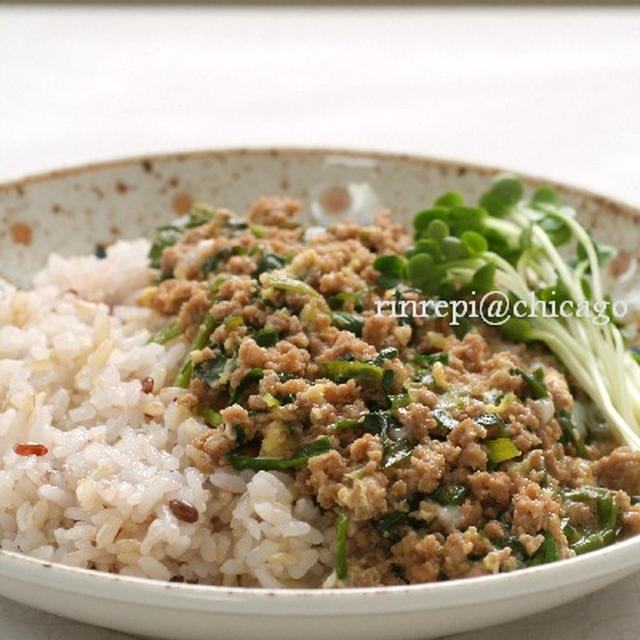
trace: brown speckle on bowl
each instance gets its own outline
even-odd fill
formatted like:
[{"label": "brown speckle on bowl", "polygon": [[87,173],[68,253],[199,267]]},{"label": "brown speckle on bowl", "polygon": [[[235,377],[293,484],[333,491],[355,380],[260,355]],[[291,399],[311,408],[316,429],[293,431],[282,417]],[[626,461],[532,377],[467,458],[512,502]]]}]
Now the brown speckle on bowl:
[{"label": "brown speckle on bowl", "polygon": [[628,271],[631,266],[632,256],[626,251],[622,251],[615,257],[609,265],[609,272],[611,276],[616,278],[621,276]]},{"label": "brown speckle on bowl", "polygon": [[94,185],[89,189],[96,195],[96,196],[99,200],[104,198],[104,192],[98,187]]},{"label": "brown speckle on bowl", "polygon": [[153,166],[151,161],[146,159],[141,162],[142,169],[147,173],[151,173],[153,169]]},{"label": "brown speckle on bowl", "polygon": [[351,204],[351,197],[348,190],[342,186],[337,186],[326,190],[321,197],[321,203],[325,212],[332,215],[338,215],[348,210]]},{"label": "brown speckle on bowl", "polygon": [[125,194],[129,189],[129,186],[125,183],[121,181],[117,181],[115,187],[117,192],[121,194]]},{"label": "brown speckle on bowl", "polygon": [[17,222],[12,224],[10,228],[11,236],[14,243],[18,244],[22,244],[27,246],[31,244],[32,238],[32,228],[28,225],[21,222]]},{"label": "brown speckle on bowl", "polygon": [[193,202],[193,198],[187,194],[177,194],[172,201],[172,208],[175,213],[179,215],[183,215],[187,213],[190,209]]}]

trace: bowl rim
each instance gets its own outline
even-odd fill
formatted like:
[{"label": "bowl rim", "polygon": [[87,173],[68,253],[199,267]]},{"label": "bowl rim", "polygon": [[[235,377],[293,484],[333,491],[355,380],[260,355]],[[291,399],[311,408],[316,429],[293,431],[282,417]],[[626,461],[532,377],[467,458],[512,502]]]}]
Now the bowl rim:
[{"label": "bowl rim", "polygon": [[405,163],[427,166],[435,166],[464,173],[469,172],[488,177],[503,173],[513,175],[527,184],[533,186],[549,186],[570,195],[591,200],[600,207],[610,210],[614,214],[630,218],[634,224],[640,225],[640,203],[636,205],[603,193],[542,176],[494,165],[490,165],[453,158],[423,154],[380,151],[345,147],[249,146],[216,148],[199,148],[188,150],[121,156],[111,159],[65,166],[59,169],[47,170],[0,182],[0,195],[14,190],[19,191],[26,187],[53,180],[82,175],[94,171],[122,168],[147,162],[185,161],[191,158],[221,158],[225,156],[270,157],[333,156]]},{"label": "bowl rim", "polygon": [[[538,581],[546,578],[552,586],[574,583],[580,576],[586,581],[599,564],[609,570],[599,570],[594,575],[603,576],[620,572],[624,567],[621,557],[640,551],[640,535],[587,554],[539,566],[522,569],[507,573],[409,585],[362,587],[344,589],[232,587],[216,585],[194,585],[112,574],[43,560],[17,552],[0,549],[0,574],[10,574],[20,581],[29,581],[30,576],[35,580],[47,582],[53,577],[68,578],[67,586],[56,581],[55,589],[72,592],[89,585],[103,585],[106,599],[128,601],[135,592],[141,596],[162,593],[200,602],[208,602],[214,597],[221,598],[225,603],[243,606],[247,597],[273,603],[274,597],[291,602],[301,598],[324,602],[329,607],[336,597],[350,601],[364,597],[375,603],[381,595],[396,602],[396,609],[415,610],[418,602],[409,596],[439,595],[443,598],[455,593],[457,606],[466,603],[479,603],[490,600],[504,590],[523,595],[539,590]],[[263,147],[231,147],[226,148],[134,155],[93,163],[86,163],[34,174],[0,183],[0,195],[34,185],[108,169],[125,168],[146,162],[184,161],[193,158],[220,158],[226,156],[267,157],[333,156],[386,161],[439,167],[463,173],[469,172],[488,177],[501,173],[510,173],[529,185],[548,185],[568,194],[586,199],[616,215],[622,215],[640,226],[640,208],[592,191],[542,177],[482,164],[422,155],[339,148]],[[299,611],[291,610],[290,615],[299,615]],[[117,584],[122,593],[112,589]],[[634,562],[626,562],[630,568]],[[361,609],[354,613],[363,614]],[[279,610],[273,615],[284,613]]]},{"label": "bowl rim", "polygon": [[[640,564],[640,536],[635,536],[593,552],[543,565],[516,570],[511,572],[407,585],[345,588],[346,589],[233,587],[221,585],[203,585],[167,582],[155,579],[119,575],[47,561],[12,551],[0,550],[0,575],[27,584],[51,584],[55,590],[72,594],[92,590],[92,595],[115,602],[147,603],[150,597],[159,598],[156,603],[164,607],[181,608],[200,609],[218,602],[221,611],[246,613],[247,599],[266,608],[260,613],[291,616],[335,613],[336,598],[347,607],[358,603],[358,609],[340,612],[360,615],[379,612],[380,598],[389,602],[387,611],[411,611],[482,604],[503,597],[524,597],[540,591],[542,586],[551,591],[595,578],[634,572]],[[317,609],[270,609],[269,605],[304,603],[314,602]],[[635,556],[635,563],[627,560]]]}]

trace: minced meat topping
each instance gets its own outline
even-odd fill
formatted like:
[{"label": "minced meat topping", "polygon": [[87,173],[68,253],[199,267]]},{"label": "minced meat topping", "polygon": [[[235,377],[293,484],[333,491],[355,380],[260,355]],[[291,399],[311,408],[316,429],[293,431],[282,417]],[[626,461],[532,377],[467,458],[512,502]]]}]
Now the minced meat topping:
[{"label": "minced meat topping", "polygon": [[150,255],[157,281],[143,293],[140,302],[167,316],[167,325],[153,338],[159,342],[186,339],[192,347],[173,384],[189,389],[180,401],[211,428],[195,442],[208,468],[267,469],[293,474],[297,488],[335,516],[338,531],[336,572],[339,585],[362,586],[416,583],[502,572],[573,556],[639,532],[640,454],[618,447],[602,424],[590,431],[578,427],[575,410],[590,403],[545,348],[507,342],[498,331],[480,324],[454,328],[445,318],[397,317],[376,311],[381,300],[423,301],[429,295],[376,269],[382,256],[403,255],[411,246],[413,237],[384,211],[370,227],[342,221],[313,234],[295,220],[300,205],[294,200],[263,196],[241,217],[197,203],[187,217],[160,229]]}]

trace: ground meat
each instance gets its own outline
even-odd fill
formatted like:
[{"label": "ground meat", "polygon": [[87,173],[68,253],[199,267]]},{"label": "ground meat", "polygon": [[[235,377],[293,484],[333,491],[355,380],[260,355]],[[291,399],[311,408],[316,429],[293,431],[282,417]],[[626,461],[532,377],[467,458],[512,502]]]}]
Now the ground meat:
[{"label": "ground meat", "polygon": [[468,481],[474,495],[484,506],[496,506],[502,509],[506,509],[510,504],[513,487],[511,480],[508,474],[500,471],[491,473],[484,471],[478,471],[469,476]]},{"label": "ground meat", "polygon": [[230,273],[237,275],[249,275],[255,272],[257,267],[255,260],[248,256],[234,256],[229,259],[226,266]]},{"label": "ground meat", "polygon": [[591,461],[566,455],[562,447],[553,447],[544,452],[544,463],[547,471],[563,485],[569,487],[576,487],[593,484],[594,480],[592,467],[593,465]]},{"label": "ground meat", "polygon": [[485,428],[477,424],[472,420],[467,418],[456,425],[450,432],[448,436],[448,441],[457,446],[463,447],[483,439],[487,436],[487,432]]},{"label": "ground meat", "polygon": [[533,556],[534,554],[540,547],[544,541],[544,536],[539,534],[537,535],[524,534],[525,533],[518,535],[518,540],[524,549],[528,556]]},{"label": "ground meat", "polygon": [[429,438],[430,432],[436,430],[438,426],[432,415],[431,409],[437,401],[435,394],[432,394],[434,399],[428,398],[434,404],[427,405],[424,400],[421,402],[411,403],[405,408],[400,409],[397,416],[400,422],[404,425],[410,428],[412,434],[417,441],[422,442]]},{"label": "ground meat", "polygon": [[632,452],[625,448],[618,448],[609,455],[601,458],[594,463],[594,472],[600,484],[615,489],[620,489],[631,495],[640,495],[640,452]]},{"label": "ground meat", "polygon": [[490,540],[494,540],[502,538],[505,536],[505,529],[504,525],[500,522],[496,520],[489,520],[484,527],[484,533]]},{"label": "ground meat", "polygon": [[[509,406],[508,411],[505,415],[508,421],[508,432],[515,445],[521,452],[526,453],[538,446],[543,442],[541,438],[538,434],[541,430],[539,421],[536,415],[532,410],[530,406],[526,406],[518,402],[512,402]],[[547,444],[550,445],[555,441],[552,436],[546,439]]]},{"label": "ground meat", "polygon": [[248,219],[257,224],[262,224],[268,226],[279,226],[286,227],[290,225],[300,208],[300,204],[297,200],[286,198],[280,198],[273,196],[263,196],[249,208],[247,215]]},{"label": "ground meat", "polygon": [[212,432],[202,435],[194,442],[194,446],[208,455],[213,466],[224,466],[228,464],[225,456],[236,446],[235,441],[228,437],[224,432],[217,430],[213,430]]},{"label": "ground meat", "polygon": [[571,409],[574,402],[566,379],[562,374],[552,367],[546,367],[544,373],[544,381],[551,396],[555,407],[558,411]]},{"label": "ground meat", "polygon": [[309,476],[307,480],[307,485],[314,493],[318,502],[323,508],[328,509],[336,503],[338,491],[344,487],[341,481],[346,470],[346,465],[344,459],[337,451],[333,450],[325,454],[313,457],[309,460],[308,465]]},{"label": "ground meat", "polygon": [[391,548],[392,559],[393,563],[402,569],[405,577],[409,583],[431,582],[437,580],[440,574],[440,558],[444,548],[435,535],[429,535],[419,538],[415,531],[411,531],[397,544]]},{"label": "ground meat", "polygon": [[486,468],[487,462],[487,455],[483,447],[477,443],[471,443],[464,446],[458,457],[457,462],[460,467],[474,471]]},{"label": "ground meat", "polygon": [[492,355],[486,342],[479,334],[473,333],[467,333],[464,337],[462,341],[450,341],[450,347],[448,350],[450,363],[452,367],[461,366],[466,370],[472,372],[477,372],[482,370],[485,366],[485,362],[490,359]]},{"label": "ground meat", "polygon": [[411,338],[412,330],[410,325],[398,325],[398,320],[390,316],[386,316],[370,315],[366,321],[363,330],[363,339],[380,350],[386,347],[402,348],[406,346]]},{"label": "ground meat", "polygon": [[624,514],[622,519],[625,532],[626,535],[636,535],[640,533],[640,505],[634,505]]},{"label": "ground meat", "polygon": [[387,513],[388,505],[386,495],[386,486],[388,481],[385,475],[381,473],[376,473],[360,478],[349,487],[343,486],[338,490],[336,503],[350,510],[354,522],[377,518]]},{"label": "ground meat", "polygon": [[444,557],[443,570],[447,577],[452,578],[458,577],[463,575],[469,571],[472,565],[468,558],[473,549],[473,543],[465,539],[463,533],[457,532],[448,536],[443,546],[443,555]]},{"label": "ground meat", "polygon": [[484,520],[485,516],[485,512],[481,503],[472,499],[468,499],[460,506],[459,519],[456,526],[461,530],[465,530],[471,526],[479,526]]},{"label": "ground meat", "polygon": [[343,383],[338,384],[334,383],[326,383],[322,386],[324,399],[332,405],[336,406],[354,403],[358,399],[360,392],[355,380],[351,379]]},{"label": "ground meat", "polygon": [[[341,293],[342,292],[348,292],[352,293],[351,289],[353,284],[353,275],[344,271],[336,271],[329,273],[325,273],[320,276],[318,282],[318,290],[325,296],[329,296]],[[351,305],[353,308],[353,303]]]},{"label": "ground meat", "polygon": [[384,453],[384,449],[379,439],[371,434],[365,434],[353,442],[349,448],[349,454],[352,461],[356,463],[361,463],[372,462],[374,470],[381,461]]},{"label": "ground meat", "polygon": [[238,404],[234,404],[221,410],[220,414],[225,423],[234,426],[249,426],[250,422],[249,415],[246,409]]},{"label": "ground meat", "polygon": [[511,558],[512,552],[511,548],[507,547],[502,549],[489,552],[484,558],[482,564],[485,569],[491,573],[498,573],[502,571],[511,571],[518,567],[517,562],[512,556]]},{"label": "ground meat", "polygon": [[191,296],[181,307],[178,316],[178,324],[182,327],[196,327],[201,324],[206,313],[211,308],[211,302],[207,293],[203,288],[191,295]]},{"label": "ground meat", "polygon": [[513,498],[513,528],[516,533],[536,533],[546,528],[547,523],[552,514],[559,512],[559,505],[551,496],[548,492],[544,492],[538,484],[534,482],[529,482]]},{"label": "ground meat", "polygon": [[180,261],[182,259],[191,251],[191,247],[187,244],[177,244],[179,245],[172,246],[165,249],[162,255],[161,262],[161,272],[163,273],[172,274]]},{"label": "ground meat", "polygon": [[379,586],[383,580],[383,576],[379,569],[375,566],[364,569],[352,569],[350,580],[350,585],[354,587],[370,587]]},{"label": "ground meat", "polygon": [[[615,490],[624,535],[640,533],[640,507],[631,504],[630,495],[640,495],[640,454],[615,448],[603,439],[586,443],[587,457],[581,457],[558,421],[574,404],[572,392],[556,361],[540,348],[505,344],[498,331],[488,328],[473,329],[458,339],[446,319],[413,318],[409,320],[376,313],[376,303],[393,298],[419,304],[425,296],[404,284],[385,290],[379,286],[375,259],[384,254],[404,255],[413,240],[404,228],[391,222],[387,211],[368,227],[344,220],[304,239],[305,229],[295,221],[299,202],[267,195],[250,207],[244,221],[221,209],[211,213],[211,220],[184,232],[182,240],[165,249],[160,261],[162,282],[145,290],[140,301],[179,324],[187,346],[209,312],[216,322],[206,344],[187,356],[194,372],[188,388],[177,401],[182,410],[192,412],[196,421],[207,415],[211,424],[186,450],[189,459],[204,472],[228,464],[228,453],[240,446],[247,455],[286,459],[297,457],[310,444],[330,449],[289,470],[293,488],[318,504],[331,524],[339,513],[349,516],[349,586],[414,583],[511,571],[532,559],[551,538],[561,558],[574,554],[562,528],[567,521],[581,534],[598,527],[597,509],[590,501],[565,499],[563,489],[601,485]],[[549,397],[534,399],[517,368],[530,373],[541,365]],[[509,440],[506,460],[492,460],[490,440]],[[353,373],[337,376],[332,361],[352,362]]]},{"label": "ground meat", "polygon": [[375,357],[377,353],[375,347],[356,337],[353,333],[346,331],[339,331],[335,338],[335,342],[331,345],[324,345],[322,353],[316,359],[316,364],[322,364],[329,361],[341,359],[348,354],[359,361],[366,361]]},{"label": "ground meat", "polygon": [[389,253],[401,253],[411,241],[411,236],[404,225],[392,222],[392,212],[389,210],[384,210],[377,215],[375,221],[375,225],[363,229],[360,235],[362,240],[366,245],[380,254]]},{"label": "ground meat", "polygon": [[433,450],[424,446],[416,446],[410,459],[411,468],[413,472],[407,476],[408,480],[408,485],[418,491],[428,494],[433,492],[439,485],[445,470],[445,459],[442,453]]},{"label": "ground meat", "polygon": [[282,337],[287,336],[296,336],[301,333],[303,333],[303,326],[298,317],[294,315],[287,309],[279,309],[270,314],[265,323],[265,328],[271,329],[275,329]]},{"label": "ground meat", "polygon": [[198,296],[204,289],[204,284],[200,282],[191,280],[185,280],[171,279],[163,282],[154,290],[150,301],[150,305],[159,312],[166,315],[174,315],[178,313],[184,303],[188,303],[194,297]]}]

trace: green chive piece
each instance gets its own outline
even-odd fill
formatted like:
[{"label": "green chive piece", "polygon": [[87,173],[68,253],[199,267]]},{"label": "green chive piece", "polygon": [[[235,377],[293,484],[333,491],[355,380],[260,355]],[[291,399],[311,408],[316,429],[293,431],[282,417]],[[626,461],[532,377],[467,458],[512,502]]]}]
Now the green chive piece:
[{"label": "green chive piece", "polygon": [[307,463],[310,458],[326,453],[331,450],[330,442],[326,436],[322,436],[299,450],[293,457],[288,458],[270,457],[262,456],[254,457],[235,454],[228,454],[226,457],[230,465],[237,470],[249,469],[254,470],[285,470],[303,467]]},{"label": "green chive piece", "polygon": [[335,564],[336,566],[336,575],[339,581],[346,580],[348,573],[346,558],[346,544],[349,522],[348,517],[344,514],[339,514],[336,526]]},{"label": "green chive piece", "polygon": [[183,329],[176,323],[170,323],[157,332],[149,339],[149,343],[165,344],[183,334]]},{"label": "green chive piece", "polygon": [[510,438],[503,437],[490,440],[486,440],[484,443],[487,450],[487,456],[490,463],[497,464],[515,458],[521,455],[520,450],[515,445]]},{"label": "green chive piece", "polygon": [[190,384],[193,371],[193,364],[191,356],[192,352],[203,349],[206,346],[213,331],[217,325],[217,321],[209,314],[207,314],[190,347],[189,352],[184,361],[174,382],[174,386],[185,388]]}]

